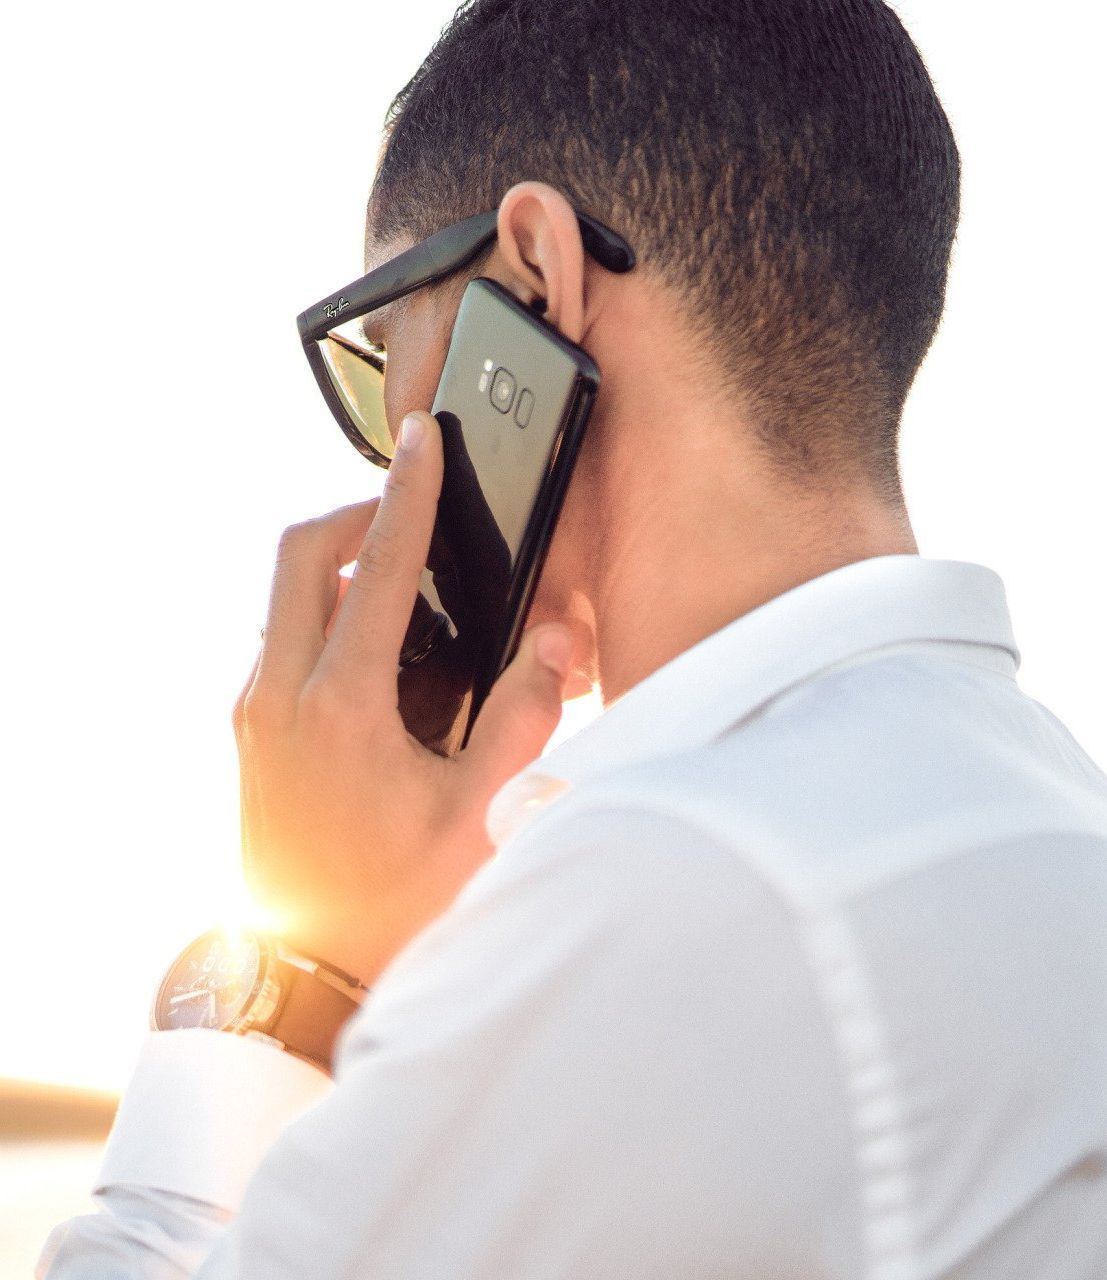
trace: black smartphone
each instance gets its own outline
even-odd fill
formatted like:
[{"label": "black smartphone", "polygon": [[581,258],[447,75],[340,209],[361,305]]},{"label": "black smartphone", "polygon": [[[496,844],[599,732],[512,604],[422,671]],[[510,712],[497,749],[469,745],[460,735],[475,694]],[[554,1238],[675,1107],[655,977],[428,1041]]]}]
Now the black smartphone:
[{"label": "black smartphone", "polygon": [[[591,356],[495,280],[478,276],[464,290],[432,410],[443,431],[444,475],[435,528],[400,672],[400,708],[410,731],[445,755],[461,749],[493,684],[514,656],[579,451],[601,376]],[[427,698],[439,698],[438,705],[428,708]]]}]

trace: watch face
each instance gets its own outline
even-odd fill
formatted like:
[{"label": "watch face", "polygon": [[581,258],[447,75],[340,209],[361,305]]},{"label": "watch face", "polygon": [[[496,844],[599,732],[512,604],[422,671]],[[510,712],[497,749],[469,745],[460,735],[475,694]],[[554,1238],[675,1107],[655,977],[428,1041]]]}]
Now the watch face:
[{"label": "watch face", "polygon": [[182,953],[164,980],[155,1003],[154,1022],[156,1027],[164,1030],[194,1027],[225,1029],[249,1006],[260,985],[263,955],[257,938],[249,933],[225,934],[220,930],[213,930],[200,938]]}]

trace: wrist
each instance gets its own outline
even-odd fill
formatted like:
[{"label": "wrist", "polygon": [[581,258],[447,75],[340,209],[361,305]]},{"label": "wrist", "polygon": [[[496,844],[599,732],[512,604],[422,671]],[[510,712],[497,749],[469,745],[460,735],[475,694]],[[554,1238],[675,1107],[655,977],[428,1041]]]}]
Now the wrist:
[{"label": "wrist", "polygon": [[448,909],[464,883],[436,884],[430,876],[404,894],[386,898],[380,893],[371,907],[357,905],[347,916],[328,911],[326,920],[308,917],[302,911],[296,924],[286,929],[282,935],[289,947],[304,956],[323,957],[333,970],[357,982],[366,991],[374,986],[395,957],[421,932]]}]

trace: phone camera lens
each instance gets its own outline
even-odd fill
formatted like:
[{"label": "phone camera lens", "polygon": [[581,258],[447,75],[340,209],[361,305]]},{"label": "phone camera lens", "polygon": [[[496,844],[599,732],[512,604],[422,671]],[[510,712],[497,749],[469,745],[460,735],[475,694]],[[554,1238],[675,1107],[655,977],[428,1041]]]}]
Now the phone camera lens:
[{"label": "phone camera lens", "polygon": [[495,408],[501,412],[506,414],[510,409],[514,400],[516,388],[516,382],[512,374],[503,367],[496,371],[490,390],[490,398]]}]

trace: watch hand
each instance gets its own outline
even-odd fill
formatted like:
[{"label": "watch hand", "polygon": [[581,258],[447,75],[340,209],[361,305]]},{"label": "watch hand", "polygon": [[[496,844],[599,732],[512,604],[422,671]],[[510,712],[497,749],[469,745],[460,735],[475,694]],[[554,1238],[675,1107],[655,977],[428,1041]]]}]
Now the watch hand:
[{"label": "watch hand", "polygon": [[202,996],[206,996],[210,994],[209,990],[204,989],[178,995],[170,998],[169,1003],[173,1005],[186,1000],[195,999]]}]

